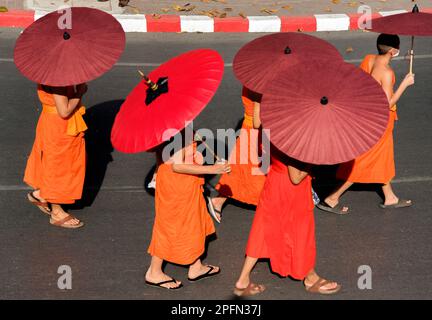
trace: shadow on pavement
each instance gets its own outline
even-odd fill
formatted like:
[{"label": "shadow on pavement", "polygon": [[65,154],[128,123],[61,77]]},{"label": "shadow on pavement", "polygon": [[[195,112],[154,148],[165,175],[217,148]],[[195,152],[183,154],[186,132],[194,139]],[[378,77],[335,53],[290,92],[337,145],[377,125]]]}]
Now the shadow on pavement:
[{"label": "shadow on pavement", "polygon": [[82,199],[70,207],[72,209],[81,209],[92,205],[100,190],[104,180],[108,164],[113,161],[112,155],[113,149],[111,142],[111,130],[116,116],[124,100],[114,100],[98,104],[87,109],[84,119],[88,127],[85,135],[87,158],[86,174]]}]

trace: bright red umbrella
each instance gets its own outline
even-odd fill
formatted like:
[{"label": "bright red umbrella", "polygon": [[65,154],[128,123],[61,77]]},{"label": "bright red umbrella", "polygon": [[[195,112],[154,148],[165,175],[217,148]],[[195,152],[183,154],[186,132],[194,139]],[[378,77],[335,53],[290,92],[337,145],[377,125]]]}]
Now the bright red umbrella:
[{"label": "bright red umbrella", "polygon": [[80,84],[94,79],[111,69],[122,53],[125,47],[125,34],[119,22],[111,15],[100,10],[90,8],[74,7],[65,10],[70,10],[70,22],[67,13],[54,11],[32,23],[19,37],[16,43],[14,54],[14,60],[17,67],[24,76],[35,82],[51,86],[66,86]]},{"label": "bright red umbrella", "polygon": [[[213,97],[222,79],[224,68],[223,60],[217,51],[206,49],[198,49],[183,54],[174,58],[163,64],[149,74],[149,80],[143,79],[128,96],[116,118],[112,131],[111,140],[114,147],[121,152],[132,153],[147,151],[168,140],[196,118]],[[166,134],[168,129],[174,129],[170,134]]]},{"label": "bright red umbrella", "polygon": [[[329,63],[323,64],[317,61],[311,61],[307,64],[296,67],[289,72],[274,80],[271,87],[264,93],[261,105],[261,116],[263,128],[270,129],[270,140],[276,147],[289,156],[303,162],[320,165],[330,165],[346,162],[356,158],[367,151],[376,144],[385,131],[389,116],[389,104],[386,96],[380,85],[369,75],[355,66],[345,63]],[[295,74],[295,82],[291,79]]]},{"label": "bright red umbrella", "polygon": [[432,14],[428,13],[420,12],[418,5],[415,5],[412,12],[404,13],[377,18],[371,21],[371,31],[379,33],[403,35],[412,36],[410,55],[410,73],[412,73],[412,68],[414,53],[413,49],[414,47],[414,36],[432,36]]},{"label": "bright red umbrella", "polygon": [[294,67],[299,64],[307,64],[311,60],[317,59],[330,61],[334,60],[342,62],[343,58],[335,47],[329,43],[316,37],[300,33],[278,33],[264,36],[256,39],[248,43],[241,48],[236,55],[233,62],[233,69],[235,75],[240,82],[250,89],[257,92],[263,92],[272,81],[282,73],[288,72],[288,68]]}]

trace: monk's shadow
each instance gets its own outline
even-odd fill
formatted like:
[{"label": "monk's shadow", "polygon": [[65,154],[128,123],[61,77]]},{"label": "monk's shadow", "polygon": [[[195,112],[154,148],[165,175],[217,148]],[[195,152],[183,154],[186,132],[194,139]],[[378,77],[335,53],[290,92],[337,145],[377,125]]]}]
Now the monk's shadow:
[{"label": "monk's shadow", "polygon": [[112,155],[113,149],[111,142],[111,132],[115,118],[125,100],[113,100],[98,104],[87,109],[84,118],[88,128],[85,134],[86,150],[87,156],[86,173],[82,198],[70,207],[73,209],[82,209],[91,206],[96,198],[102,186],[105,176],[108,164],[113,161]]},{"label": "monk's shadow", "polygon": [[[322,165],[320,166],[315,166],[313,169],[313,189],[318,195],[321,200],[325,199],[329,195],[333,192],[339,187],[340,187],[343,181],[337,179],[336,174],[338,169],[338,165],[326,166]],[[384,200],[384,195],[382,191],[382,184],[369,184],[357,183],[347,190],[348,192],[353,191],[361,191],[376,192]]]}]

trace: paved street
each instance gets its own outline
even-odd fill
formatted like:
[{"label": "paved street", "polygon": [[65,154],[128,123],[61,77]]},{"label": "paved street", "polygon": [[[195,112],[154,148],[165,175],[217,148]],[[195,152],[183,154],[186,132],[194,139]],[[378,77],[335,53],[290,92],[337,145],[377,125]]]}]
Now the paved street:
[{"label": "paved street", "polygon": [[[261,34],[127,34],[127,49],[116,67],[102,77],[90,83],[85,100],[89,128],[87,139],[89,168],[85,200],[70,211],[87,224],[80,230],[66,230],[50,226],[46,217],[26,200],[26,187],[22,181],[26,160],[31,148],[40,108],[34,85],[19,73],[12,62],[14,44],[20,30],[0,29],[0,76],[1,98],[0,129],[0,299],[72,299],[230,299],[233,286],[241,267],[246,243],[254,211],[231,203],[225,209],[222,224],[217,226],[217,239],[210,242],[206,262],[222,266],[222,272],[218,277],[194,284],[187,283],[187,268],[168,265],[165,272],[186,283],[182,290],[171,292],[144,286],[144,273],[150,260],[146,252],[150,240],[154,213],[154,197],[144,189],[154,163],[154,155],[145,153],[128,156],[112,150],[109,139],[112,122],[123,100],[138,81],[136,65],[148,72],[158,64],[184,51],[202,47],[214,48],[220,52],[226,63],[224,79],[214,99],[195,122],[195,128],[234,128],[242,117],[243,111],[240,98],[241,85],[234,77],[230,66],[234,55],[240,47]],[[408,90],[399,103],[399,119],[395,131],[395,144],[397,176],[394,187],[401,197],[414,200],[413,208],[391,211],[379,209],[380,198],[372,186],[352,189],[342,200],[351,206],[352,213],[347,216],[337,216],[316,211],[317,271],[324,276],[340,282],[343,286],[341,293],[331,298],[312,296],[306,293],[300,282],[282,278],[270,273],[268,262],[260,262],[253,272],[254,281],[265,284],[269,289],[259,298],[266,299],[432,299],[432,244],[431,239],[432,217],[431,201],[432,175],[432,111],[432,39],[418,38],[415,51],[419,57],[415,63],[416,85]],[[356,64],[367,53],[375,53],[375,34],[362,32],[314,34],[331,42],[341,51],[346,59]],[[73,273],[73,290],[62,291],[57,288],[58,268],[61,264],[71,266]],[[372,268],[372,290],[358,290],[358,267],[366,264]],[[321,168],[317,188],[323,194],[331,181],[321,178],[330,174],[333,168]],[[398,60],[393,63],[398,81],[407,73],[407,61]],[[402,37],[401,53],[407,52],[409,40]],[[350,46],[354,51],[346,53]]]}]

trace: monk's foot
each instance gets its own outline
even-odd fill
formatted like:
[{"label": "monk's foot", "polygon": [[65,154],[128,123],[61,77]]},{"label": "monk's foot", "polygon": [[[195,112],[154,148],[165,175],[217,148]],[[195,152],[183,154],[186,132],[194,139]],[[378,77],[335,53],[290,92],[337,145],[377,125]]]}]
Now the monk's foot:
[{"label": "monk's foot", "polygon": [[[386,197],[384,204],[386,206],[390,206],[397,205],[400,201],[401,200],[397,197],[393,197],[388,199]],[[405,204],[412,204],[412,200],[405,200],[403,201],[407,203]]]},{"label": "monk's foot", "polygon": [[42,197],[41,197],[40,193],[40,189],[37,189],[33,191],[32,194],[33,196],[41,202],[48,202]]},{"label": "monk's foot", "polygon": [[[329,207],[333,208],[337,208],[339,204],[339,200],[338,198],[334,199],[334,198],[327,197],[324,201]],[[340,207],[340,211],[344,213],[348,213],[349,209],[349,208],[345,206],[341,208]]]},{"label": "monk's foot", "polygon": [[204,265],[200,263],[199,265],[195,264],[190,266],[188,274],[188,279],[191,281],[198,280],[207,277],[213,276],[219,273],[220,273],[220,268],[216,266],[208,265]]},{"label": "monk's foot", "polygon": [[324,279],[314,272],[314,273],[310,274],[305,278],[303,282],[306,288],[306,290],[313,293],[328,294],[336,293],[340,289],[340,285],[337,282]]},{"label": "monk's foot", "polygon": [[224,202],[225,204],[226,198],[212,198],[211,200],[213,204],[215,212],[216,215],[218,220],[221,221],[222,217],[222,209]]},{"label": "monk's foot", "polygon": [[[61,209],[53,209],[51,216],[51,218],[53,221],[54,222],[58,222],[63,220],[69,216],[70,215],[63,210]],[[81,222],[80,220],[76,218],[73,218],[69,220],[62,223],[63,225],[76,226],[80,224]]]},{"label": "monk's foot", "polygon": [[182,285],[181,281],[178,281],[171,277],[160,271],[151,271],[150,269],[146,272],[145,277],[146,283],[153,286],[156,286],[168,289],[176,289],[181,287]]}]

